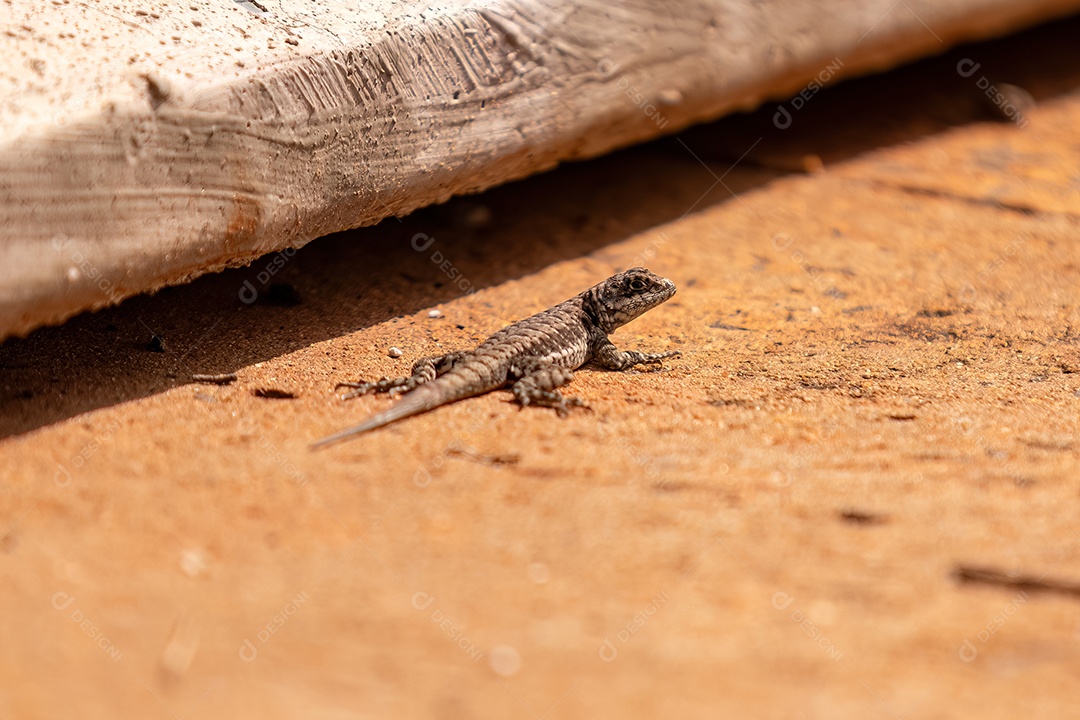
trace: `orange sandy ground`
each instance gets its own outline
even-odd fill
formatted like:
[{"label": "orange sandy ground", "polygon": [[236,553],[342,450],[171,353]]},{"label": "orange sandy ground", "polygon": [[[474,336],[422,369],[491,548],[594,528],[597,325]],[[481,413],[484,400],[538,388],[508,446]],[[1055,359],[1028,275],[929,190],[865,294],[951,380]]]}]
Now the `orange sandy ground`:
[{"label": "orange sandy ground", "polygon": [[[0,716],[15,718],[676,717],[997,718],[1074,715],[1080,695],[1080,536],[1078,510],[1080,118],[1075,20],[816,94],[784,132],[771,125],[776,106],[365,230],[322,239],[293,255],[273,280],[296,290],[270,289],[258,277],[271,258],[2,344],[0,409]],[[472,346],[494,331],[636,263],[676,280],[679,295],[615,335],[621,347],[684,352],[654,373],[581,371],[569,389],[593,407],[560,421],[550,410],[518,410],[502,392],[458,404],[319,453],[306,444],[386,406],[386,398],[335,399],[336,380],[403,374],[417,356]],[[1022,84],[1039,100],[1023,129],[987,117],[976,84],[985,75]],[[959,582],[961,565],[1002,572],[1000,583]],[[190,374],[233,371],[240,377],[230,386],[191,384]],[[261,292],[252,306],[238,300],[245,280]],[[955,71],[964,56],[982,64],[968,79]],[[436,239],[421,253],[409,247],[418,232]],[[294,399],[256,397],[257,389],[292,392]],[[442,257],[460,274],[460,286],[437,266]],[[156,333],[165,352],[146,347]]]}]

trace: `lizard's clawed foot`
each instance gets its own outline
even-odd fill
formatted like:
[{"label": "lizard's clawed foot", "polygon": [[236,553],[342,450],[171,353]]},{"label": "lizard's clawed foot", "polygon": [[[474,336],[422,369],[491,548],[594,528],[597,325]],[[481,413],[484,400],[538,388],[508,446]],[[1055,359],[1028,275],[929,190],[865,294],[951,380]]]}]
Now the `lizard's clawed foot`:
[{"label": "lizard's clawed foot", "polygon": [[591,411],[587,403],[579,398],[572,396],[568,397],[554,391],[537,391],[529,392],[515,391],[515,398],[522,409],[530,405],[542,407],[548,407],[554,409],[559,417],[566,417],[573,407]]},{"label": "lizard's clawed foot", "polygon": [[681,351],[677,350],[670,351],[649,355],[642,361],[645,363],[660,363],[665,359],[681,356]]},{"label": "lizard's clawed foot", "polygon": [[375,393],[391,392],[395,391],[404,393],[405,389],[400,389],[408,383],[409,378],[402,378],[390,379],[385,377],[375,382],[340,382],[335,385],[335,390],[344,387],[353,389],[349,392],[345,393],[340,396],[341,400],[347,400],[364,395]]},{"label": "lizard's clawed foot", "polygon": [[644,355],[634,364],[641,366],[647,366],[646,372],[655,372],[663,369],[663,361],[670,358],[681,356],[681,351],[675,350],[668,352]]},{"label": "lizard's clawed foot", "polygon": [[335,391],[341,388],[353,388],[348,392],[339,395],[341,400],[347,400],[374,392],[374,383],[340,382],[335,385]]},{"label": "lizard's clawed foot", "polygon": [[592,412],[592,408],[584,401],[579,398],[571,396],[572,397],[562,397],[561,402],[553,406],[558,417],[562,418],[567,417],[570,413],[572,408],[577,408],[585,411]]}]

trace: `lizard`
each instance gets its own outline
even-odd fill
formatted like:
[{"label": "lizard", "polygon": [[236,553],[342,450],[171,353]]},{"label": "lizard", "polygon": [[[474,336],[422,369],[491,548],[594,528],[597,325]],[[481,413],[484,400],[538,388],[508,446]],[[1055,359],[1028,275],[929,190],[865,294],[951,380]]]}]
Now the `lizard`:
[{"label": "lizard", "polygon": [[366,394],[384,392],[403,395],[397,404],[360,424],[314,442],[313,449],[467,398],[509,386],[520,406],[545,406],[555,409],[559,416],[565,416],[571,407],[588,407],[578,398],[563,396],[558,389],[572,380],[574,370],[591,361],[608,370],[621,371],[642,364],[653,364],[681,354],[678,350],[652,354],[617,349],[607,335],[674,296],[676,289],[675,283],[638,266],[617,274],[562,303],[501,329],[472,351],[459,351],[421,358],[414,363],[410,376],[369,382],[341,382],[335,387],[352,389],[341,397],[342,401]]}]

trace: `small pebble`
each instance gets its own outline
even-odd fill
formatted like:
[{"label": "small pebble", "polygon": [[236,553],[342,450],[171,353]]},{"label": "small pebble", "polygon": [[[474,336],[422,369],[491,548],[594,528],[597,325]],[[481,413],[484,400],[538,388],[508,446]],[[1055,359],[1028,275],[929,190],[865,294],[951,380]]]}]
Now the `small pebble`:
[{"label": "small pebble", "polygon": [[428,317],[433,319],[440,318],[444,315],[441,311],[436,309],[437,310],[432,310],[428,312]]},{"label": "small pebble", "polygon": [[1031,93],[1021,87],[1006,83],[994,84],[987,93],[995,91],[992,97],[983,92],[983,101],[985,106],[998,120],[1018,123],[1024,126],[1024,114],[1036,107],[1036,102]]},{"label": "small pebble", "polygon": [[824,164],[820,156],[815,154],[807,154],[802,157],[801,160],[803,171],[809,174],[824,172],[825,168]]},{"label": "small pebble", "polygon": [[202,575],[206,568],[206,561],[204,553],[200,550],[196,549],[187,549],[182,552],[180,556],[180,568],[188,576],[193,578]]},{"label": "small pebble", "polygon": [[550,570],[544,563],[536,562],[528,566],[527,574],[530,581],[536,584],[546,584],[550,578]]},{"label": "small pebble", "polygon": [[275,388],[256,388],[251,392],[257,397],[268,399],[295,399],[297,396],[293,393],[288,391]]},{"label": "small pebble", "polygon": [[494,215],[491,209],[484,205],[479,204],[466,209],[461,218],[462,224],[468,227],[475,229],[486,227],[490,225],[494,219]]},{"label": "small pebble", "polygon": [[161,669],[174,678],[181,678],[188,672],[199,646],[201,630],[199,621],[193,616],[184,614],[178,618],[162,652],[160,658]]},{"label": "small pebble", "polygon": [[226,373],[222,374],[193,374],[190,378],[195,382],[222,385],[227,385],[237,380],[237,373]]},{"label": "small pebble", "polygon": [[657,96],[657,100],[661,105],[672,106],[683,104],[684,97],[680,91],[673,88],[668,88],[660,91]]},{"label": "small pebble", "polygon": [[507,645],[497,645],[491,648],[489,655],[489,662],[491,667],[496,674],[506,678],[515,675],[520,671],[521,665],[521,658],[519,653],[514,647]]},{"label": "small pebble", "polygon": [[388,350],[388,355],[392,358],[398,358],[402,357],[404,353],[400,348],[394,347],[390,347]]}]

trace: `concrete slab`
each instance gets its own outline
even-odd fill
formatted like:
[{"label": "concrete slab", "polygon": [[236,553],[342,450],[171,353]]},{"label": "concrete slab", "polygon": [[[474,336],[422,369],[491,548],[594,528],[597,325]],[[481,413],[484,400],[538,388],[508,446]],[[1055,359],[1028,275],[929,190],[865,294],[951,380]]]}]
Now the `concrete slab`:
[{"label": "concrete slab", "polygon": [[827,83],[1075,11],[1079,0],[967,0],[943,4],[929,0],[804,3],[797,0],[715,0],[668,3],[546,2],[429,3],[277,0],[271,3],[204,0],[174,3],[9,0],[0,4],[5,50],[0,62],[0,339],[225,267],[244,265],[269,252],[298,247],[324,234],[364,225],[553,167],[560,162],[603,153],[773,98],[800,93],[803,103]]}]

